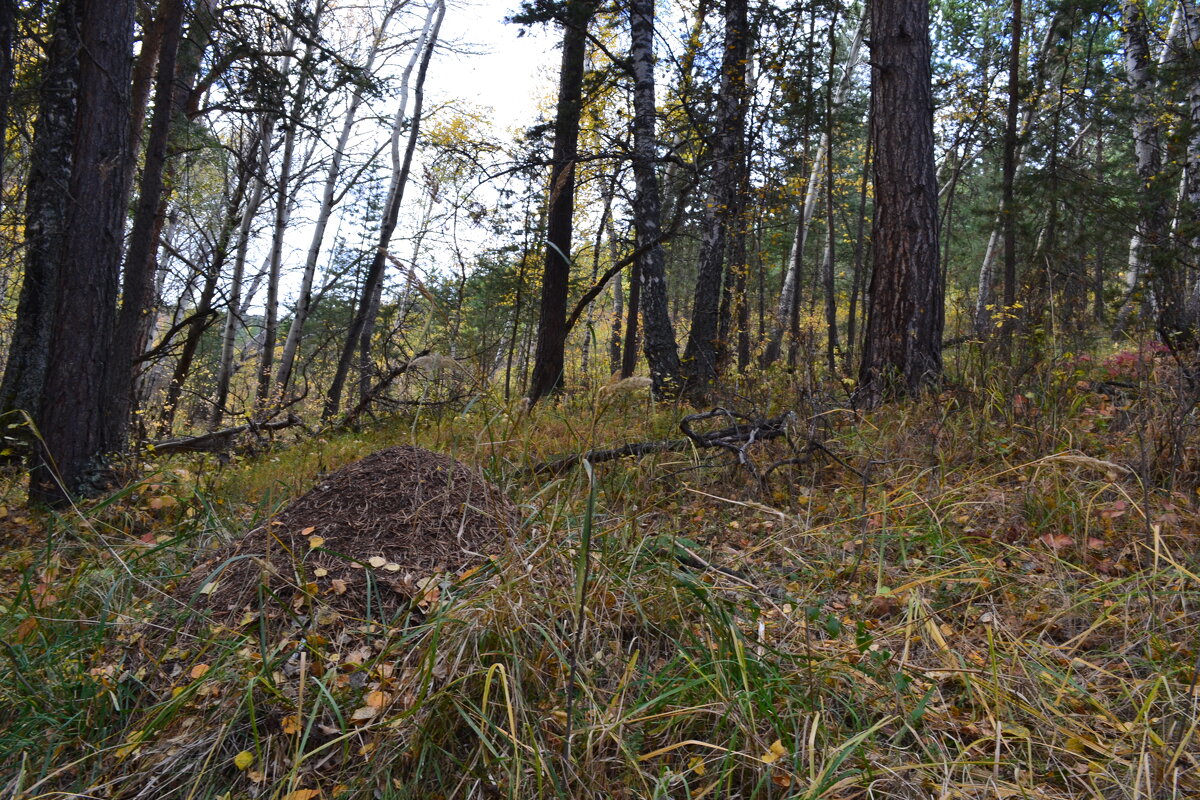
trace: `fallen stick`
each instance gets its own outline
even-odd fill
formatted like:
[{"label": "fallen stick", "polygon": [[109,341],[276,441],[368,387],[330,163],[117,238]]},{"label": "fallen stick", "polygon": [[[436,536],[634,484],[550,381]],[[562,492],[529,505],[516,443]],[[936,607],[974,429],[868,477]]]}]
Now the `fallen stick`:
[{"label": "fallen stick", "polygon": [[[775,418],[758,420],[721,409],[687,416],[679,424],[687,438],[682,439],[633,442],[614,448],[595,449],[582,453],[573,454],[535,465],[527,471],[531,474],[560,474],[579,465],[584,460],[596,464],[628,457],[641,457],[657,453],[687,451],[690,447],[726,449],[736,454],[739,462],[758,478],[758,472],[744,450],[755,442],[785,436],[792,414],[787,412]],[[693,423],[717,417],[726,417],[735,420],[734,424],[714,431],[699,433],[693,429]]]},{"label": "fallen stick", "polygon": [[148,443],[147,448],[155,454],[167,454],[183,452],[225,452],[232,449],[232,442],[239,435],[247,432],[274,431],[303,425],[302,421],[294,415],[289,415],[287,419],[273,422],[259,423],[250,423],[190,437],[185,437]]}]

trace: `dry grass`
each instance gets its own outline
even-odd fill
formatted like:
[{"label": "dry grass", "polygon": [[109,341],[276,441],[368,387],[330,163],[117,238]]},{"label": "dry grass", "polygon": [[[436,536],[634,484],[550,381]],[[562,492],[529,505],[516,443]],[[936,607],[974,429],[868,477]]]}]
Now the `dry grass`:
[{"label": "dry grass", "polygon": [[[860,420],[831,401],[801,406],[798,437],[817,436],[845,463],[818,457],[775,475],[765,495],[737,469],[676,453],[598,468],[594,487],[582,470],[541,485],[521,472],[533,462],[585,448],[672,435],[680,410],[650,407],[644,397],[592,394],[522,416],[482,399],[461,415],[407,417],[362,434],[303,444],[224,469],[189,463],[76,516],[49,521],[55,546],[16,548],[6,554],[0,625],[8,667],[0,681],[0,796],[24,799],[74,793],[95,797],[692,798],[1200,798],[1197,679],[1200,583],[1190,413],[1180,413],[1167,383],[1147,374],[1131,397],[1102,397],[1077,383],[1088,376],[1073,368],[1044,375],[1016,394],[991,384],[888,408]],[[530,520],[502,559],[424,596],[422,608],[391,620],[351,621],[273,642],[254,628],[213,629],[167,653],[144,652],[144,621],[169,602],[173,582],[212,547],[311,485],[316,476],[385,445],[415,443],[481,466],[523,506]],[[739,391],[767,399],[761,413],[780,411],[796,390],[777,377]],[[776,442],[762,460],[788,455]]]}]

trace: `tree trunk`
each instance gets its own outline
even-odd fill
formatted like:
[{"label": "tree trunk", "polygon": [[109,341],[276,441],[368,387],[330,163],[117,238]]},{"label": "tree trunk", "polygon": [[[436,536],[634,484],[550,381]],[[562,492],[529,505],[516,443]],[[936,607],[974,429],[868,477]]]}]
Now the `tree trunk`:
[{"label": "tree trunk", "polygon": [[[807,186],[805,198],[796,222],[792,248],[770,338],[762,359],[764,367],[772,364],[780,355],[784,332],[788,330],[794,307],[799,308],[794,296],[799,290],[801,263],[807,232],[819,201],[823,184],[823,173],[829,163],[830,140],[826,131],[822,136]],[[843,105],[853,82],[853,74],[859,63],[868,21],[865,9],[847,54],[844,69],[832,98],[832,105],[835,112]]]},{"label": "tree trunk", "polygon": [[73,153],[72,146],[78,100],[81,0],[62,0],[57,8],[40,90],[38,111],[26,190],[25,215],[25,266],[15,323],[0,391],[0,413],[20,409],[37,418],[47,366],[47,359],[63,246],[67,231]]},{"label": "tree trunk", "polygon": [[[439,0],[429,8],[421,36],[403,76],[401,98],[395,119],[392,140],[393,175],[382,219],[379,241],[365,277],[356,313],[344,343],[333,380],[327,392],[322,417],[331,419],[338,412],[346,378],[356,350],[365,333],[368,343],[374,323],[372,312],[375,297],[381,291],[389,244],[396,225],[420,128],[424,83],[446,9],[445,0]],[[405,120],[409,79],[418,59],[420,63],[415,86],[413,112],[409,120],[409,135],[406,151],[401,159],[399,144]]]},{"label": "tree trunk", "polygon": [[711,151],[710,192],[702,223],[702,233],[692,315],[692,324],[683,361],[688,392],[698,398],[705,395],[716,379],[720,305],[723,281],[726,238],[733,222],[731,215],[738,189],[739,161],[739,145],[744,135],[748,32],[746,0],[725,0],[725,26],[721,81],[714,124],[716,140]]},{"label": "tree trunk", "polygon": [[635,265],[631,272],[623,348],[623,355],[620,375],[622,379],[632,376],[636,370],[638,359],[638,328],[640,305],[641,281],[641,272]]},{"label": "tree trunk", "polygon": [[[253,153],[247,153],[237,160],[239,166],[235,178],[235,182],[213,246],[204,280],[176,365],[169,383],[159,421],[158,438],[164,438],[170,435],[185,381],[188,376],[202,336],[211,321],[213,301],[220,276],[228,256],[230,242],[244,212],[243,205],[253,169],[250,165],[255,162]],[[230,307],[226,313],[235,314],[236,310]]]},{"label": "tree trunk", "polygon": [[1001,346],[1005,354],[1010,353],[1012,330],[1012,318],[1016,310],[1016,208],[1014,202],[1019,94],[1022,11],[1022,0],[1012,0],[1012,14],[1005,135],[1004,141],[1001,215],[1003,219],[1003,237],[1004,257],[1002,325],[1001,330]]},{"label": "tree trunk", "polygon": [[[1200,316],[1200,75],[1192,73],[1188,87],[1188,118],[1190,123],[1186,154],[1185,181],[1185,200],[1181,229],[1184,247],[1191,273],[1192,285],[1187,289],[1189,322],[1194,324]],[[1192,64],[1200,63],[1200,11],[1195,0],[1183,0],[1182,5],[1185,13],[1188,53]]]},{"label": "tree trunk", "polygon": [[66,229],[38,423],[40,458],[31,472],[30,501],[62,505],[73,495],[93,490],[101,484],[103,457],[113,443],[105,440],[108,367],[119,284],[124,220],[129,194],[128,175],[125,160],[128,156],[131,70],[134,14],[134,0],[83,0],[80,19],[79,102],[74,130],[73,157],[69,195],[72,199]]},{"label": "tree trunk", "polygon": [[168,140],[175,117],[177,56],[182,35],[184,10],[183,0],[163,0],[159,8],[162,31],[154,90],[154,110],[144,156],[140,189],[126,257],[120,310],[118,314],[110,363],[109,407],[106,412],[108,429],[106,439],[110,445],[120,451],[125,449],[132,409],[134,386],[134,362],[145,346],[139,334],[146,329],[144,317],[150,313],[154,298],[157,245],[163,222],[164,173],[168,155]]},{"label": "tree trunk", "polygon": [[[287,338],[283,348],[276,380],[276,391],[282,397],[289,389],[296,355],[311,308],[313,284],[318,260],[333,207],[336,188],[342,172],[342,163],[350,137],[357,122],[364,95],[363,87],[359,84],[352,94],[326,176],[313,234],[308,250],[298,296]],[[391,3],[373,37],[363,69],[365,74],[372,74],[374,62],[385,38],[388,25],[399,8],[399,3]]]},{"label": "tree trunk", "polygon": [[[834,118],[833,89],[831,84],[826,94],[826,129],[823,135],[828,143],[825,174],[826,228],[827,239],[822,268],[822,277],[825,300],[825,310],[827,333],[826,350],[827,366],[831,375],[837,375],[836,355],[839,349],[837,318],[837,302],[835,280],[835,246],[836,232],[833,196],[834,192],[833,148]],[[830,55],[830,75],[832,76],[836,62],[836,38],[834,34],[834,26],[831,22],[829,39]]]},{"label": "tree trunk", "polygon": [[4,186],[5,166],[7,150],[7,133],[14,72],[14,47],[16,39],[17,19],[17,0],[0,0],[0,132],[4,132],[0,137],[0,186]]},{"label": "tree trunk", "polygon": [[233,270],[228,291],[228,299],[221,339],[221,352],[218,368],[213,409],[210,424],[211,429],[219,428],[226,413],[230,387],[235,369],[235,354],[237,335],[243,327],[242,296],[246,261],[253,222],[261,206],[271,149],[270,138],[276,118],[269,112],[263,112],[257,129],[252,135],[248,163],[257,163],[249,199],[241,215],[236,244]]},{"label": "tree trunk", "polygon": [[858,400],[869,408],[885,399],[905,394],[914,395],[940,378],[944,306],[938,255],[938,187],[935,175],[928,0],[877,0],[871,4],[872,134],[875,144],[874,186],[876,207],[872,235],[874,263]]},{"label": "tree trunk", "polygon": [[[974,322],[977,334],[982,336],[990,330],[993,310],[987,307],[993,303],[993,284],[995,261],[1003,246],[1006,216],[1002,207],[993,224],[980,268],[977,290]],[[1031,85],[1034,92],[1041,92],[1046,81],[1045,75],[1052,49],[1062,34],[1061,28],[1065,17],[1065,6],[1056,10],[1047,27],[1045,36],[1042,40]],[[1024,168],[1024,145],[1032,129],[1039,104],[1034,95],[1027,102],[1019,124],[1015,126],[1016,138],[1013,154],[1013,178],[1014,182],[1020,177]]]},{"label": "tree trunk", "polygon": [[866,250],[865,231],[868,185],[872,161],[873,141],[868,133],[865,151],[862,176],[860,184],[859,201],[855,239],[853,272],[848,311],[846,355],[846,371],[851,372],[853,356],[857,349],[857,333],[858,299],[863,282],[864,255]]},{"label": "tree trunk", "polygon": [[544,264],[535,361],[527,395],[532,404],[559,388],[563,378],[566,322],[574,212],[576,168],[588,26],[595,11],[594,0],[567,0],[562,24],[564,31],[554,135],[554,145],[547,210],[547,245]]},{"label": "tree trunk", "polygon": [[[653,0],[632,0],[630,10],[631,42],[631,59],[634,76],[634,169],[636,190],[634,219],[639,247],[659,239],[661,222],[661,202],[656,167],[654,57],[653,37],[655,25]],[[653,383],[652,390],[656,397],[669,398],[678,394],[681,384],[681,373],[676,339],[668,310],[668,288],[666,283],[664,250],[659,243],[644,252],[635,264],[635,274],[640,275],[645,354]]]},{"label": "tree trunk", "polygon": [[[1140,186],[1136,229],[1130,244],[1128,275],[1131,292],[1135,293],[1142,275],[1148,277],[1154,303],[1157,307],[1158,330],[1165,344],[1173,349],[1192,349],[1193,327],[1187,323],[1185,296],[1180,273],[1174,266],[1170,251],[1168,232],[1167,187],[1162,171],[1161,133],[1156,98],[1157,82],[1154,77],[1147,25],[1139,4],[1133,0],[1125,0],[1122,5],[1126,69],[1133,105],[1133,138],[1136,172]],[[1172,33],[1168,35],[1163,58],[1167,59],[1179,26],[1178,16],[1172,23]],[[1128,302],[1122,312],[1121,324],[1128,318],[1132,305]]]},{"label": "tree trunk", "polygon": [[298,64],[300,73],[288,115],[287,126],[284,136],[277,187],[272,240],[267,271],[267,295],[264,311],[263,341],[256,382],[255,405],[260,414],[266,409],[270,401],[278,323],[278,297],[284,240],[290,215],[292,196],[291,184],[296,141],[301,124],[301,118],[307,112],[308,86],[313,67],[314,41],[318,33],[321,16],[326,6],[324,0],[318,0],[310,19],[309,42]]}]

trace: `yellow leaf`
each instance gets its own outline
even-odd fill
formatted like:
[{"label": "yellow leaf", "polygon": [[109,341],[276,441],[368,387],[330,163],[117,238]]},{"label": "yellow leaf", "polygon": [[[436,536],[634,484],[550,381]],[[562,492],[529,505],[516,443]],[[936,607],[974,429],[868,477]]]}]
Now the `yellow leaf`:
[{"label": "yellow leaf", "polygon": [[364,722],[374,718],[379,712],[379,708],[371,706],[364,706],[355,710],[351,716],[351,720],[357,722]]},{"label": "yellow leaf", "polygon": [[388,693],[381,691],[373,691],[368,693],[365,699],[366,705],[374,708],[379,709],[386,705],[391,699]]},{"label": "yellow leaf", "polygon": [[197,664],[191,668],[189,674],[192,679],[198,679],[204,676],[209,671],[210,666],[206,664]]},{"label": "yellow leaf", "polygon": [[289,793],[283,796],[280,800],[311,800],[320,796],[320,790],[314,789],[301,789]]},{"label": "yellow leaf", "polygon": [[291,735],[299,732],[300,728],[300,724],[297,715],[286,715],[281,721],[282,732],[286,735]]},{"label": "yellow leaf", "polygon": [[764,764],[771,764],[777,761],[782,757],[786,755],[788,751],[782,744],[781,740],[778,739],[771,744],[768,752],[761,756],[760,759]]},{"label": "yellow leaf", "polygon": [[315,549],[323,546],[326,540],[322,536],[312,535],[308,539],[310,549]]},{"label": "yellow leaf", "polygon": [[205,583],[199,591],[199,594],[205,595],[209,595],[213,594],[219,585],[219,581],[211,581],[206,583]]},{"label": "yellow leaf", "polygon": [[233,762],[236,768],[241,771],[245,771],[254,762],[254,757],[251,752],[243,750],[234,757]]},{"label": "yellow leaf", "polygon": [[696,773],[697,775],[702,776],[706,774],[706,769],[703,758],[699,756],[693,756],[688,763],[688,769]]}]

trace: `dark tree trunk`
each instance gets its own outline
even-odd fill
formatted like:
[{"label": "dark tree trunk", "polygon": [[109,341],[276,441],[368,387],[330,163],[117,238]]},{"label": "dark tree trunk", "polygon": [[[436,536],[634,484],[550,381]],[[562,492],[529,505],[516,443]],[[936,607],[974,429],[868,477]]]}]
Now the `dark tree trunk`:
[{"label": "dark tree trunk", "polygon": [[176,61],[183,27],[183,0],[163,0],[158,14],[163,26],[154,94],[154,110],[145,152],[140,189],[125,264],[121,305],[113,340],[110,374],[107,442],[118,450],[123,449],[127,438],[134,391],[134,361],[145,345],[139,334],[146,329],[143,318],[150,313],[154,298],[157,243],[163,222],[165,209],[161,202],[164,192],[164,170],[168,155],[168,140],[175,114]]},{"label": "dark tree trunk", "polygon": [[563,378],[567,306],[573,225],[576,168],[588,26],[595,10],[594,0],[568,0],[562,22],[564,31],[554,135],[554,145],[547,210],[547,245],[544,265],[535,361],[527,395],[531,403],[559,389]]},{"label": "dark tree trunk", "polygon": [[106,441],[105,411],[108,385],[108,368],[119,283],[124,221],[129,188],[125,159],[129,153],[130,79],[134,15],[134,0],[83,0],[80,32],[79,103],[75,122],[69,210],[48,352],[48,363],[38,419],[42,455],[31,474],[30,499],[55,505],[95,487],[104,456],[114,443]]},{"label": "dark tree trunk", "polygon": [[1006,354],[1010,351],[1012,330],[1011,317],[1016,311],[1016,253],[1014,188],[1017,152],[1020,61],[1022,14],[1022,0],[1012,0],[1012,12],[1005,136],[1003,156],[1002,205],[1004,257],[1003,272],[1003,301],[1004,307],[1001,311],[1001,347]]},{"label": "dark tree trunk", "polygon": [[830,54],[829,82],[826,93],[826,123],[825,138],[828,144],[826,149],[825,198],[827,225],[827,237],[822,269],[822,279],[825,298],[825,311],[827,332],[826,351],[827,366],[831,375],[837,375],[837,353],[839,349],[837,317],[837,302],[835,280],[835,242],[836,236],[834,196],[834,104],[832,79],[836,63],[836,41],[835,28],[831,24],[829,40]]},{"label": "dark tree trunk", "polygon": [[715,121],[716,139],[711,151],[711,188],[702,224],[702,234],[692,315],[692,324],[684,358],[688,393],[698,397],[704,395],[716,379],[720,306],[722,292],[726,238],[732,223],[731,214],[738,186],[739,150],[744,131],[747,55],[747,0],[726,0],[722,76]]},{"label": "dark tree trunk", "polygon": [[873,142],[868,134],[860,188],[855,240],[853,274],[848,306],[846,365],[847,372],[851,372],[853,355],[857,347],[857,331],[858,299],[863,282],[864,257],[866,249],[865,225],[867,213],[868,184],[872,161]]},{"label": "dark tree trunk", "polygon": [[[394,164],[395,170],[382,220],[379,241],[365,277],[357,309],[342,348],[334,378],[326,394],[322,418],[330,419],[338,412],[346,379],[355,354],[364,339],[369,344],[374,324],[375,299],[382,289],[390,241],[395,229],[420,129],[424,84],[446,9],[445,0],[439,0],[429,11],[425,30],[418,45],[421,60],[415,85],[413,113],[409,117],[409,136],[402,163]],[[395,121],[397,133],[404,120],[399,118]],[[401,104],[401,114],[405,110]]]},{"label": "dark tree trunk", "polygon": [[641,272],[635,265],[630,274],[630,281],[621,368],[621,379],[632,376],[636,370],[638,358],[638,325],[640,305],[641,283]]},{"label": "dark tree trunk", "polygon": [[[656,172],[654,56],[653,39],[655,25],[653,0],[632,0],[630,11],[632,68],[634,73],[634,170],[636,186],[635,221],[638,247],[659,239],[661,220],[661,200]],[[644,346],[656,397],[666,398],[678,395],[681,379],[677,343],[668,310],[668,289],[665,275],[664,252],[661,244],[655,244],[639,257],[634,272],[640,275]]]},{"label": "dark tree trunk", "polygon": [[17,5],[16,0],[0,0],[0,135],[0,163],[0,185],[3,184],[4,169],[7,146],[7,131],[14,71],[14,46],[16,38],[16,15]]},{"label": "dark tree trunk", "polygon": [[43,73],[25,201],[25,267],[14,329],[0,391],[0,413],[20,409],[37,418],[47,365],[47,356],[68,213],[72,170],[72,147],[78,96],[81,3],[77,0],[62,0],[57,8],[47,60]]},{"label": "dark tree trunk", "polygon": [[874,184],[876,204],[872,235],[874,270],[872,278],[858,401],[870,408],[884,399],[905,394],[914,395],[941,377],[941,342],[944,317],[943,294],[938,255],[938,188],[935,175],[928,0],[877,0],[871,4],[872,132],[875,144]]}]

